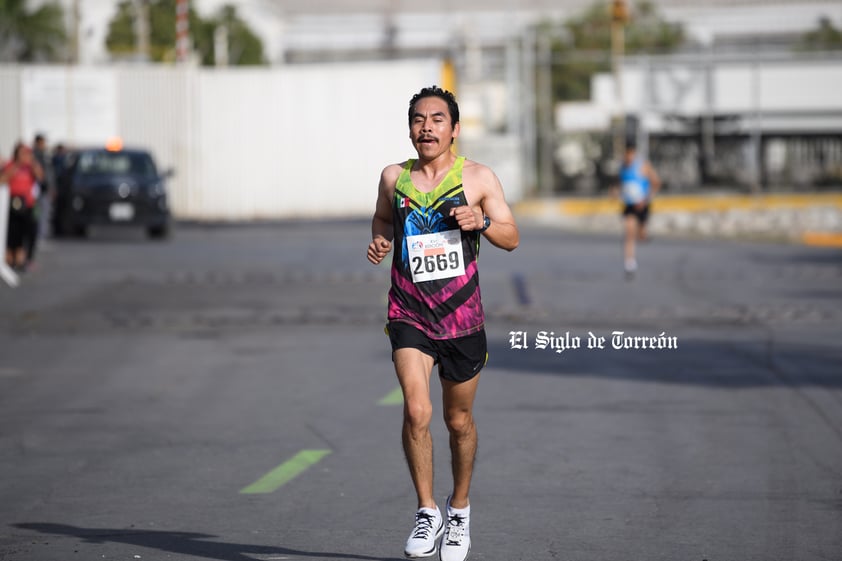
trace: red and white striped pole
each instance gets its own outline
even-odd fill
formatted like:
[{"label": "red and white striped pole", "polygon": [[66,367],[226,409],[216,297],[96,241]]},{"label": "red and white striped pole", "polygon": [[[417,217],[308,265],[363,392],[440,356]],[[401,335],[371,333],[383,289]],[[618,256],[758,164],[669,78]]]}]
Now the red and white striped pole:
[{"label": "red and white striped pole", "polygon": [[189,29],[189,0],[176,0],[176,61],[182,63],[187,62],[190,52]]}]

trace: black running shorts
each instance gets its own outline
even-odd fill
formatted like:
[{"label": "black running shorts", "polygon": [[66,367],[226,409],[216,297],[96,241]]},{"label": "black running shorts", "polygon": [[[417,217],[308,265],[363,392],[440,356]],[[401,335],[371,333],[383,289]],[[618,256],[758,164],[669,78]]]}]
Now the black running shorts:
[{"label": "black running shorts", "polygon": [[647,203],[643,208],[639,209],[634,205],[630,204],[626,204],[623,210],[623,216],[631,215],[635,216],[638,220],[640,224],[645,224],[648,219],[650,207]]},{"label": "black running shorts", "polygon": [[458,338],[441,340],[432,339],[415,327],[403,322],[393,321],[388,324],[387,329],[393,352],[402,348],[415,348],[432,357],[439,368],[439,377],[458,383],[467,381],[476,376],[485,365],[488,359],[486,334],[484,329],[474,334]]}]

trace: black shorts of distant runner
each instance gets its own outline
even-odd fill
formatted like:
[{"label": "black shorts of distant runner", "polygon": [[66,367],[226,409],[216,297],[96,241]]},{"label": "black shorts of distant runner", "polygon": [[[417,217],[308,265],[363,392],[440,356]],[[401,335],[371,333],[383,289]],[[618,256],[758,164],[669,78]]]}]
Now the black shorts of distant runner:
[{"label": "black shorts of distant runner", "polygon": [[638,209],[635,205],[629,204],[625,204],[622,214],[623,216],[632,215],[636,217],[641,224],[645,224],[648,219],[650,209],[650,205],[648,204]]}]

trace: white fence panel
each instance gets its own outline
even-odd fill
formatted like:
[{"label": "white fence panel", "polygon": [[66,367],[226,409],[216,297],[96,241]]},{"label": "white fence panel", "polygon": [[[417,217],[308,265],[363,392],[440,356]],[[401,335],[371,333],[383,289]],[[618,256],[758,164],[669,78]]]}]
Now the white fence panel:
[{"label": "white fence panel", "polygon": [[204,218],[260,219],[278,217],[368,214],[373,209],[379,172],[385,164],[401,161],[413,153],[408,138],[406,111],[410,95],[422,87],[436,82],[440,71],[438,62],[427,62],[286,67],[270,72],[236,70],[206,71],[201,73],[199,111],[201,153],[214,155],[204,159],[201,207],[197,212]]},{"label": "white fence panel", "polygon": [[119,134],[127,146],[148,148],[152,151],[161,170],[174,169],[176,174],[169,182],[169,193],[172,207],[179,216],[191,208],[192,185],[201,185],[195,178],[200,175],[201,157],[198,151],[192,149],[194,123],[192,101],[196,94],[195,81],[195,69],[167,67],[142,67],[126,66],[117,69],[119,77]]},{"label": "white fence panel", "polygon": [[117,78],[114,72],[91,67],[57,66],[22,66],[21,93],[21,138],[29,143],[37,133],[44,133],[53,139],[68,139],[77,144],[101,143],[102,139],[118,134],[117,109],[118,104]]}]

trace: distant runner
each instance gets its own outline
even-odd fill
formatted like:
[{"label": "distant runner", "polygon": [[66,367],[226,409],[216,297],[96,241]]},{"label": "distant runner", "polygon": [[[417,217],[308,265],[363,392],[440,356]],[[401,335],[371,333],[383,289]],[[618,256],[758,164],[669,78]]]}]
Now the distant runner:
[{"label": "distant runner", "polygon": [[624,205],[622,214],[624,218],[624,268],[627,278],[632,278],[636,273],[638,266],[636,258],[636,241],[647,239],[646,224],[649,216],[651,200],[660,189],[661,181],[649,161],[638,158],[635,143],[629,143],[625,151],[623,165],[620,172],[620,192]]}]

